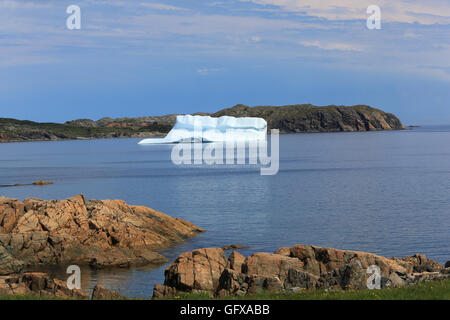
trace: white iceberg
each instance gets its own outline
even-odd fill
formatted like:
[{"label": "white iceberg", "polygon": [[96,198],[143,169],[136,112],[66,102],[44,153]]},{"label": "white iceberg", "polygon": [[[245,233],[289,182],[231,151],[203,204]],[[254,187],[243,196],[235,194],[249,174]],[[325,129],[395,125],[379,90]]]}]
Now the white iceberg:
[{"label": "white iceberg", "polygon": [[176,123],[170,132],[163,138],[152,138],[140,140],[139,144],[161,144],[203,142],[250,141],[257,141],[266,140],[267,130],[267,123],[263,118],[249,117],[238,118],[229,116],[224,116],[217,118],[206,116],[179,115],[176,119]]}]

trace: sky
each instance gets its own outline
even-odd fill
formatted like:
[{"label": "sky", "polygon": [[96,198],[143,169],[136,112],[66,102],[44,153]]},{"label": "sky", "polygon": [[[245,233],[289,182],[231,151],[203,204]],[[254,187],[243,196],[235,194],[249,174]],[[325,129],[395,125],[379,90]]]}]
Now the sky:
[{"label": "sky", "polygon": [[[62,122],[78,118],[131,117],[177,113],[212,112],[238,104],[255,105],[280,105],[309,103],[317,105],[347,105],[366,104],[395,114],[407,125],[450,124],[450,0],[334,0],[228,0],[224,1],[190,0],[77,0],[0,0],[0,116],[46,122]],[[66,26],[69,5],[78,5],[81,10],[81,30],[69,30]],[[369,5],[378,5],[381,11],[381,29],[368,29],[367,23]]]}]

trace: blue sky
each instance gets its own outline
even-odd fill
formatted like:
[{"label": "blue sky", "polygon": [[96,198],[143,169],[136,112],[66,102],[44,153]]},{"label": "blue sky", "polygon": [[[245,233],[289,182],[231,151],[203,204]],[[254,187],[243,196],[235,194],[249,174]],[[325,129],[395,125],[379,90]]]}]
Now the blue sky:
[{"label": "blue sky", "polygon": [[[300,103],[349,105],[366,104],[394,113],[406,124],[450,124],[450,2],[446,0],[367,0],[318,1],[314,0],[251,0],[203,1],[87,0],[0,0],[0,117],[62,122],[76,118],[129,117],[174,113],[211,112],[240,103],[251,105],[279,105]],[[66,8],[73,4],[81,6],[82,30],[67,30],[66,25]],[[377,5],[381,8],[382,30],[369,30],[366,26],[368,5]]]}]

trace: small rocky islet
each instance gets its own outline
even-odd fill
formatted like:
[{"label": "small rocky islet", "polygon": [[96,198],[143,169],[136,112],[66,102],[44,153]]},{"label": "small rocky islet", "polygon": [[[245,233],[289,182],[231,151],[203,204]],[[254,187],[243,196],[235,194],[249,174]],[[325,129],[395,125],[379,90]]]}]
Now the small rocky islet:
[{"label": "small rocky islet", "polygon": [[43,186],[55,184],[53,182],[44,180],[40,180],[30,183],[18,183],[6,185],[0,185],[0,187],[14,187],[31,185],[34,186]]}]

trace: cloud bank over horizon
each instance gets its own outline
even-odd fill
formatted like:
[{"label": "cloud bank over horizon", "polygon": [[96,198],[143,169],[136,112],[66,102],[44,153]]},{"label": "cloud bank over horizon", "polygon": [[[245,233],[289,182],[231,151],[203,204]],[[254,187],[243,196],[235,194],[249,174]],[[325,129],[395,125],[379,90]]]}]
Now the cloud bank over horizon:
[{"label": "cloud bank over horizon", "polygon": [[[68,105],[108,103],[109,110],[97,110],[98,114],[123,115],[119,105],[133,104],[134,115],[181,112],[209,111],[235,103],[262,104],[306,103],[325,104],[367,103],[411,117],[411,121],[421,120],[426,113],[418,104],[430,100],[436,105],[434,123],[443,117],[437,115],[446,112],[450,76],[450,2],[442,0],[421,1],[415,0],[344,0],[340,1],[288,0],[238,0],[216,1],[178,0],[154,1],[136,0],[124,1],[82,0],[78,1],[34,0],[0,0],[0,90],[0,109],[5,115],[37,117],[38,113],[26,107],[31,99],[45,105],[52,104],[51,98],[68,99]],[[67,30],[65,23],[68,15],[65,11],[70,4],[80,5],[82,13],[82,30]],[[382,30],[368,30],[366,26],[368,5],[377,5],[381,8]],[[275,89],[281,78],[287,83],[281,87],[255,97],[257,85]],[[16,96],[24,88],[35,95],[35,99]],[[71,88],[77,90],[84,98],[69,99]],[[347,96],[352,85],[361,86],[353,98]],[[166,95],[171,91],[179,92],[179,98]],[[413,97],[421,87],[423,98]],[[65,116],[81,116],[74,110]],[[58,94],[50,92],[51,85],[59,90]],[[99,98],[93,98],[93,84]],[[406,84],[398,87],[395,80]],[[314,83],[306,82],[305,77],[310,78]],[[56,104],[48,110],[57,110]],[[318,73],[327,80],[317,78]],[[15,111],[5,106],[15,106]],[[120,91],[122,96],[113,98]]]}]

